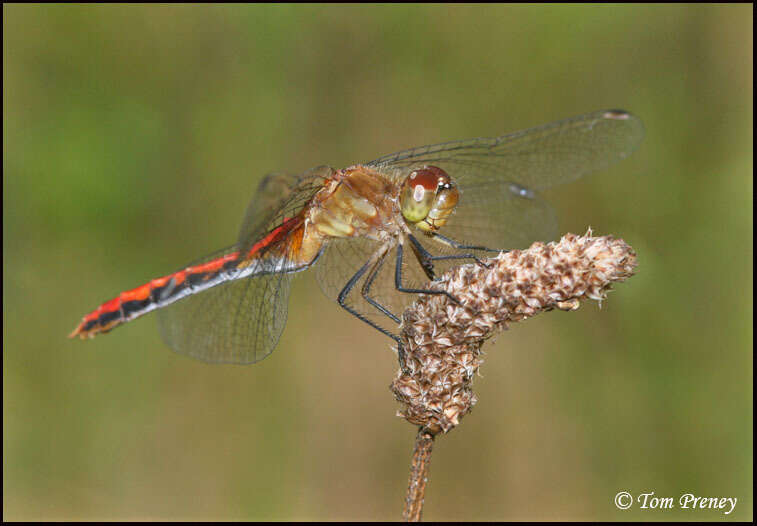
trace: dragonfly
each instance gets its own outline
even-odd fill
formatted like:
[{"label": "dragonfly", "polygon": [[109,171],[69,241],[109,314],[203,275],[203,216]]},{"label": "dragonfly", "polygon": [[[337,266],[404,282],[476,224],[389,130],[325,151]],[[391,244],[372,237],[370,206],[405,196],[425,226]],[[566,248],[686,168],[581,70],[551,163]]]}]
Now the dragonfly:
[{"label": "dragonfly", "polygon": [[275,349],[286,323],[292,275],[312,268],[322,290],[348,312],[399,343],[397,329],[402,311],[419,294],[448,294],[430,288],[429,282],[451,265],[464,260],[479,262],[484,255],[528,246],[532,241],[553,239],[558,229],[554,210],[537,192],[603,169],[631,154],[642,140],[644,129],[641,120],[625,110],[597,111],[502,136],[449,142],[405,150],[342,169],[320,166],[301,174],[273,173],[264,177],[248,207],[235,244],[181,269],[123,292],[85,316],[69,337],[91,338],[157,309],[161,338],[176,352],[207,362],[245,364],[260,362]]}]

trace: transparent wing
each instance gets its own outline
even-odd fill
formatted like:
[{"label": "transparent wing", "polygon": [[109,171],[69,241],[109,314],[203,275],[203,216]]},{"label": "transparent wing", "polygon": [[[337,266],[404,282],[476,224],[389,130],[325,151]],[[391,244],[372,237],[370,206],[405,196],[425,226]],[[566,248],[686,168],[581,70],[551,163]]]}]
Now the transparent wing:
[{"label": "transparent wing", "polygon": [[[187,297],[157,311],[161,335],[167,345],[177,352],[209,363],[223,363],[246,364],[258,362],[270,354],[276,346],[286,322],[290,289],[291,273],[274,272],[270,269],[265,269],[267,273],[225,282],[200,293]],[[227,251],[212,255],[198,263],[209,261],[225,253],[236,251],[236,247],[232,247]]]},{"label": "transparent wing", "polygon": [[253,198],[248,206],[239,232],[237,245],[244,254],[268,232],[274,227],[281,224],[285,219],[296,215],[322,186],[324,180],[333,174],[334,170],[327,166],[320,166],[302,174],[297,175],[282,173],[272,173],[265,176],[261,181]]},{"label": "transparent wing", "polygon": [[554,239],[558,232],[558,220],[553,207],[533,192],[521,187],[490,180],[466,185],[460,188],[461,195],[459,204],[447,223],[441,230],[442,234],[459,242],[496,249],[525,249],[537,240],[549,241]]},{"label": "transparent wing", "polygon": [[[286,262],[297,259],[293,252],[299,245],[286,237],[258,250],[244,277],[238,279],[230,275],[229,279],[213,287],[182,299],[158,311],[159,324],[163,340],[175,351],[207,362],[245,364],[258,362],[270,354],[276,346],[286,322],[292,269]],[[270,174],[263,178],[246,212],[236,245],[193,264],[195,266],[237,251],[242,259],[248,254],[254,245],[264,239],[286,219],[295,216],[320,188],[323,174],[331,173],[331,169],[322,167],[300,175]]]},{"label": "transparent wing", "polygon": [[412,169],[425,165],[435,165],[445,170],[457,182],[461,196],[456,211],[440,232],[462,243],[498,248],[523,248],[536,239],[548,240],[557,231],[556,219],[552,208],[537,196],[535,191],[574,180],[588,173],[603,169],[626,157],[637,148],[643,136],[643,125],[638,118],[623,110],[602,110],[523,131],[492,138],[481,138],[421,147],[399,152],[371,161],[368,165],[397,180],[402,180]]},{"label": "transparent wing", "polygon": [[404,171],[409,167],[426,164],[433,164],[441,167],[450,166],[455,173],[449,173],[461,183],[465,180],[498,179],[536,190],[571,181],[591,172],[603,169],[631,154],[638,146],[643,136],[643,125],[638,118],[623,110],[603,110],[493,138],[480,138],[420,147],[391,154],[367,163],[368,165],[390,171],[394,168]]}]

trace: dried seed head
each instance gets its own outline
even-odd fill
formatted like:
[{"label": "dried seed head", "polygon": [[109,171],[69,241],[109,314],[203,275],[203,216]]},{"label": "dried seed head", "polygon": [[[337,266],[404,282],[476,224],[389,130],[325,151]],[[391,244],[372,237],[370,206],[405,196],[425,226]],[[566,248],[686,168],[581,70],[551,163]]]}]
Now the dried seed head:
[{"label": "dried seed head", "polygon": [[583,296],[602,302],[613,281],[623,281],[633,275],[636,264],[636,254],[624,241],[608,237],[591,237],[590,229],[585,237],[567,233],[559,242],[535,243],[527,250],[514,250],[483,261],[485,265],[467,264],[453,268],[430,285],[434,290],[445,290],[461,302],[458,306],[443,295],[422,295],[404,312],[401,331],[404,353],[400,370],[391,387],[397,399],[402,405],[398,415],[434,434],[451,430],[477,401],[472,389],[472,379],[481,364],[481,344],[498,330],[507,328],[507,323],[520,321],[550,309],[576,310]]}]

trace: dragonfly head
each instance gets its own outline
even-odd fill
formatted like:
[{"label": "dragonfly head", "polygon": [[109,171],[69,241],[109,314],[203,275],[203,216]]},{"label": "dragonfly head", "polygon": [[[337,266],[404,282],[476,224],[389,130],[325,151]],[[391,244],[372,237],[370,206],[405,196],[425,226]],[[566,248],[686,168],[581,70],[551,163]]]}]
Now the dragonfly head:
[{"label": "dragonfly head", "polygon": [[408,222],[427,232],[434,232],[444,225],[457,204],[459,196],[456,186],[448,174],[440,168],[433,166],[425,166],[411,172],[404,181],[400,195],[400,205],[403,216]]}]

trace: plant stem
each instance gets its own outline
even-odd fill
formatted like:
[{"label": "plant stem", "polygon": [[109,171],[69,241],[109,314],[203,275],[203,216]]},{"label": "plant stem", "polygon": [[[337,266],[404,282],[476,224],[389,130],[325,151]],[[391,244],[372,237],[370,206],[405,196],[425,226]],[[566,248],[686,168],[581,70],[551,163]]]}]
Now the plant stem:
[{"label": "plant stem", "polygon": [[421,518],[424,500],[428,469],[434,440],[434,436],[423,428],[420,428],[416,438],[414,451],[411,463],[411,469],[409,482],[403,514],[403,520],[410,522],[418,522]]}]

